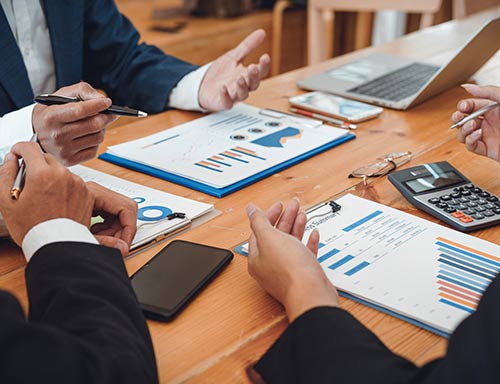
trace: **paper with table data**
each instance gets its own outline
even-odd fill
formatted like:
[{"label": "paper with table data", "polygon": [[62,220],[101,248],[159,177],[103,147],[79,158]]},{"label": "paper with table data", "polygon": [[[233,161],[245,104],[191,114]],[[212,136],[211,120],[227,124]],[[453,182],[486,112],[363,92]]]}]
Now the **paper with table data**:
[{"label": "paper with table data", "polygon": [[500,246],[442,226],[392,208],[351,195],[347,195],[335,201],[342,206],[338,214],[329,213],[328,205],[308,215],[313,219],[308,222],[306,236],[316,227],[320,233],[320,244],[318,260],[329,278],[338,289],[369,303],[416,321],[427,328],[450,334],[464,318],[474,311],[484,291],[500,270]]},{"label": "paper with table data", "polygon": [[318,121],[269,110],[261,109],[241,103],[230,110],[212,114],[150,136],[108,148],[107,153],[138,163],[191,179],[216,188],[222,188],[251,177],[288,160],[308,152],[349,134],[346,130],[323,125]]},{"label": "paper with table data", "polygon": [[[132,250],[155,239],[160,235],[171,233],[180,228],[184,227],[193,220],[213,210],[214,206],[210,204],[199,202],[140,185],[102,172],[78,165],[70,168],[71,171],[79,176],[86,181],[93,181],[111,190],[124,195],[136,201],[138,205],[137,233],[132,243]],[[167,216],[174,212],[181,212],[187,214],[185,219],[177,219],[168,220]]]}]

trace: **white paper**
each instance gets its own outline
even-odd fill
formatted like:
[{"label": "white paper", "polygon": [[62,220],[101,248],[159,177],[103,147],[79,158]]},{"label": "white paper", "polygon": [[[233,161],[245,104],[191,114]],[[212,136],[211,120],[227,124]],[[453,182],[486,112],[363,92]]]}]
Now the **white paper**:
[{"label": "white paper", "polygon": [[323,125],[318,121],[261,109],[243,104],[239,104],[230,110],[212,114],[150,136],[108,148],[108,153],[136,162],[191,179],[216,188],[222,188],[248,178],[274,166],[308,152],[348,134],[346,130]]},{"label": "white paper", "polygon": [[[134,200],[138,203],[138,219],[137,223],[138,227],[137,233],[132,243],[131,250],[154,239],[161,234],[170,233],[177,229],[185,226],[189,222],[213,210],[213,205],[199,202],[150,188],[79,165],[70,168],[71,171],[79,176],[86,181],[93,181],[111,190],[124,195]],[[168,220],[164,218],[172,212],[181,212],[186,214],[186,219],[176,219]]]}]

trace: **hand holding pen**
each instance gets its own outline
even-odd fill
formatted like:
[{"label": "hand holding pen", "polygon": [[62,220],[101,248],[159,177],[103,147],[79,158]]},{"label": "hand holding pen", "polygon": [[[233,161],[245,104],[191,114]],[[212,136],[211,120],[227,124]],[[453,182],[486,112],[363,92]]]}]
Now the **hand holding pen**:
[{"label": "hand holding pen", "polygon": [[465,144],[468,150],[480,155],[489,157],[500,162],[500,108],[497,107],[500,102],[500,87],[488,86],[480,86],[468,84],[462,87],[474,97],[459,101],[456,112],[453,113],[451,120],[460,127],[457,132],[458,141]]},{"label": "hand holding pen", "polygon": [[[82,82],[72,86],[61,88],[54,95],[70,98],[71,102],[60,105],[46,106],[38,103],[33,109],[32,120],[33,129],[38,135],[38,141],[43,149],[54,156],[65,165],[73,165],[94,158],[100,145],[104,139],[106,128],[119,117],[114,114],[103,113],[112,107],[112,102],[87,84]],[[77,99],[82,101],[76,102]]]}]

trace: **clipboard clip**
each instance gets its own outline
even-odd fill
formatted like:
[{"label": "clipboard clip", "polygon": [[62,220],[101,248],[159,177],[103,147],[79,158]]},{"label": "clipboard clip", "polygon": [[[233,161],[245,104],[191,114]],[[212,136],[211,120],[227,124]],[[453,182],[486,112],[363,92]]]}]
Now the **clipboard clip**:
[{"label": "clipboard clip", "polygon": [[186,213],[180,212],[174,212],[159,220],[150,222],[144,222],[137,226],[137,230],[147,225],[155,225],[166,220],[171,221],[169,220],[180,219],[186,219],[187,216]]}]

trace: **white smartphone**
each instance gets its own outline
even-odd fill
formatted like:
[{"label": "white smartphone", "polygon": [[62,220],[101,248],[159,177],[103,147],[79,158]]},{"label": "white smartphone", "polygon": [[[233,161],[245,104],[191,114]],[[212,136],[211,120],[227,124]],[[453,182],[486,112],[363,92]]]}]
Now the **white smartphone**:
[{"label": "white smartphone", "polygon": [[293,106],[297,108],[303,109],[323,115],[334,117],[350,122],[359,122],[374,118],[383,113],[383,108],[377,106],[373,106],[365,103],[322,92],[312,92],[294,97],[289,99],[289,103]]}]

